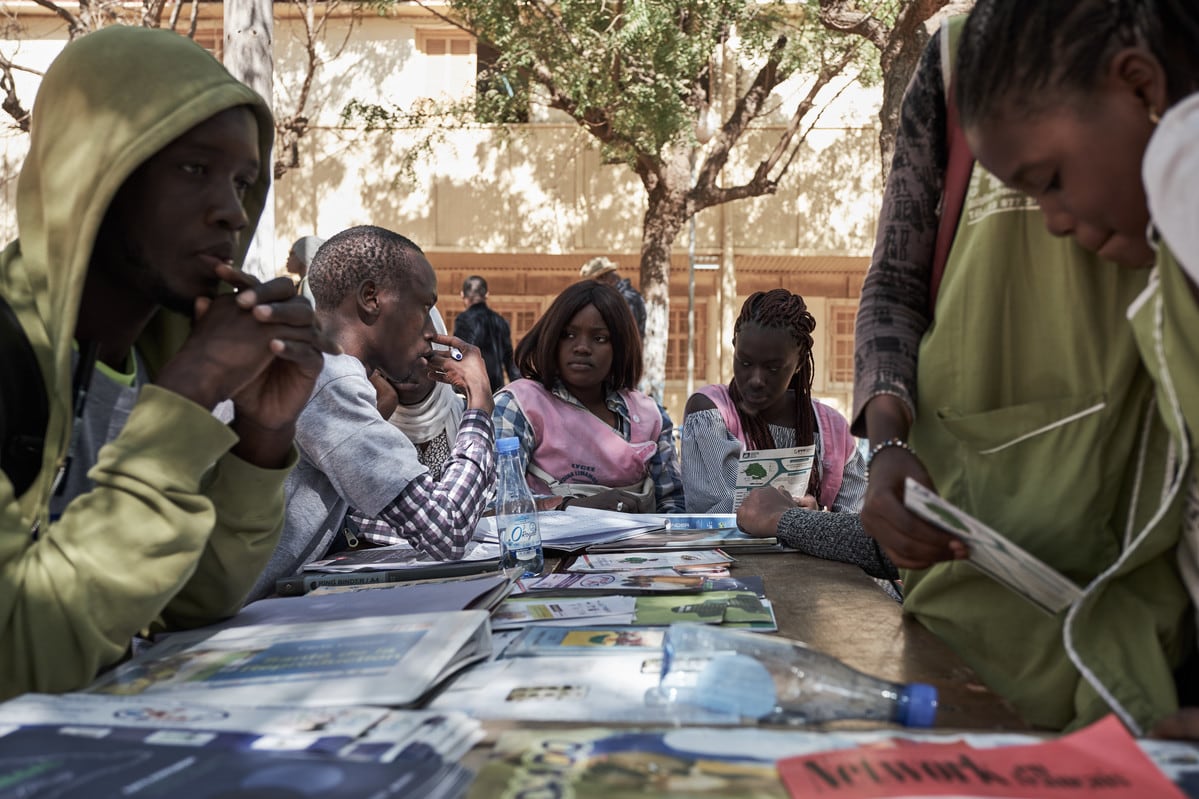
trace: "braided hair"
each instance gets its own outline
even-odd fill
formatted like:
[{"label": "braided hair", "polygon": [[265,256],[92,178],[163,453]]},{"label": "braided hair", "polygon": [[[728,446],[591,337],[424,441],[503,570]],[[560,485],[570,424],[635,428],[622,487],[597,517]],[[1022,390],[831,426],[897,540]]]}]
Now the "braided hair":
[{"label": "braided hair", "polygon": [[[815,443],[816,421],[811,399],[811,390],[814,373],[813,334],[815,322],[802,297],[782,288],[752,294],[744,304],[734,326],[734,341],[745,323],[753,323],[763,328],[787,331],[799,349],[801,365],[787,387],[796,394],[796,446],[807,446]],[[742,410],[742,396],[735,378],[728,387],[750,447],[756,449],[770,449],[775,447],[774,439],[765,420],[759,415],[747,415]],[[812,483],[819,486],[818,465],[812,472]]]},{"label": "braided hair", "polygon": [[1034,113],[1061,101],[1061,92],[1084,92],[1095,88],[1112,57],[1122,48],[1141,45],[1154,54],[1166,74],[1167,92],[1171,104],[1199,88],[1199,5],[1194,0],[978,0],[963,26],[955,69],[956,100],[963,127],[982,125],[999,112],[1010,109],[1018,113]]}]

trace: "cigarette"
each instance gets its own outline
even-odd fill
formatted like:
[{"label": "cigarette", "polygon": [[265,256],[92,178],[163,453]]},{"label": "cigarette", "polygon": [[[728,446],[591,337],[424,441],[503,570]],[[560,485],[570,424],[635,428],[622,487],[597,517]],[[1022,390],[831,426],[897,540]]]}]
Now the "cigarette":
[{"label": "cigarette", "polygon": [[456,361],[462,361],[464,357],[462,352],[457,348],[451,346],[449,350],[450,356]]}]

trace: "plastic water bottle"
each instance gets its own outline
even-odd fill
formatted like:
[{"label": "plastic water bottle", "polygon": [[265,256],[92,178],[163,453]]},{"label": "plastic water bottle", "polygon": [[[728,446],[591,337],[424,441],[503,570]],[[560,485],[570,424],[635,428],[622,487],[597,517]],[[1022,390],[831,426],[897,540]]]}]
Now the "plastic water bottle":
[{"label": "plastic water bottle", "polygon": [[697,624],[673,624],[665,634],[662,673],[658,695],[663,702],[698,706],[713,712],[738,715],[744,718],[777,722],[812,723],[843,719],[859,719],[890,722],[910,727],[931,727],[937,710],[937,688],[923,683],[894,683],[861,673],[835,658],[799,642],[748,632]]},{"label": "plastic water bottle", "polygon": [[532,493],[527,484],[518,437],[508,437],[497,440],[498,470],[496,518],[501,546],[502,567],[506,569],[519,568],[523,577],[540,575],[544,569],[544,557],[538,522],[537,510]]}]

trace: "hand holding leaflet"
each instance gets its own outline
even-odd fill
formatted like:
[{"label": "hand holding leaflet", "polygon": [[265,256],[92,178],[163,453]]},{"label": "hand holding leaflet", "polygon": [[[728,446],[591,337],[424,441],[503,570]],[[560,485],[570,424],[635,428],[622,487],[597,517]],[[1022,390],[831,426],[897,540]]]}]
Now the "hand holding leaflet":
[{"label": "hand holding leaflet", "polygon": [[905,506],[915,514],[961,539],[970,550],[969,563],[1051,614],[1061,612],[1081,596],[1082,590],[1065,576],[1014,543],[909,477],[905,484]]}]

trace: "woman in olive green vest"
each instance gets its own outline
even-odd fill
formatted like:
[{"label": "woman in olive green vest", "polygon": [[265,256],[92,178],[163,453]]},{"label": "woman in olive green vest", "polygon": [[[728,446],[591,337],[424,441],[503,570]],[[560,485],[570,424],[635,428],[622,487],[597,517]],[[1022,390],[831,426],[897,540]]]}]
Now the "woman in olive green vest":
[{"label": "woman in olive green vest", "polygon": [[[1047,232],[1037,204],[1007,187],[980,166],[972,169],[957,229],[936,298],[934,317],[920,339],[908,430],[876,425],[890,399],[872,397],[864,410],[876,456],[863,521],[873,506],[890,509],[887,520],[867,528],[899,563],[917,568],[905,572],[906,609],[944,639],[1034,724],[1054,728],[1077,726],[1114,711],[1134,730],[1142,730],[1178,707],[1172,674],[1186,650],[1188,597],[1177,576],[1174,553],[1179,538],[1183,468],[1153,402],[1153,387],[1123,313],[1145,287],[1148,272],[1120,269]],[[918,477],[923,470],[908,446],[920,452],[927,478],[941,493],[1077,583],[1084,593],[1070,608],[1052,616],[960,560],[961,550],[941,542],[895,510],[904,471]],[[952,29],[946,28],[941,50],[951,52]]]},{"label": "woman in olive green vest", "polygon": [[[1144,274],[1144,267],[1155,266],[1144,289],[1127,308],[1142,359],[1154,382],[1158,419],[1168,431],[1163,478],[1170,511],[1185,500],[1188,508],[1179,546],[1171,553],[1164,515],[1157,525],[1126,528],[1117,559],[1088,587],[1086,596],[1066,616],[1067,647],[1112,651],[1124,644],[1124,629],[1109,631],[1102,642],[1090,642],[1079,624],[1108,598],[1105,613],[1137,604],[1157,609],[1152,618],[1159,624],[1168,623],[1181,577],[1197,592],[1195,501],[1190,471],[1199,416],[1199,311],[1187,280],[1166,243],[1145,234],[1151,219],[1142,180],[1142,160],[1164,112],[1199,89],[1199,9],[1189,0],[1079,0],[1075,2],[1032,0],[981,0],[963,29],[959,54],[957,96],[962,123],[975,156],[1002,181],[1038,200],[1051,234],[1071,237],[1083,246]],[[1143,468],[1162,468],[1147,450],[1132,461],[1139,481]],[[1163,570],[1158,552],[1172,554],[1170,574]]]}]

